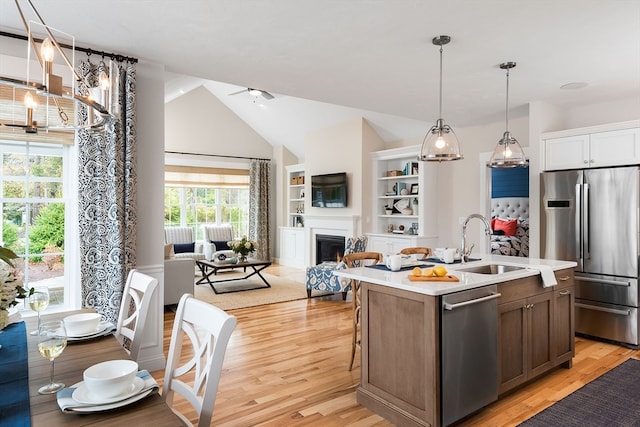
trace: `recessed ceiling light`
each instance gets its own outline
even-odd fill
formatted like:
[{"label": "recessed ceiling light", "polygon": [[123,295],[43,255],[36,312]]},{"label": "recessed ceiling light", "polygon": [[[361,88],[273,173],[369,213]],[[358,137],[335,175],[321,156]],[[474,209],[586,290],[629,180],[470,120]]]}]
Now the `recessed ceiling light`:
[{"label": "recessed ceiling light", "polygon": [[560,86],[560,89],[568,90],[572,90],[584,88],[584,87],[588,86],[588,83],[584,82],[572,82]]}]

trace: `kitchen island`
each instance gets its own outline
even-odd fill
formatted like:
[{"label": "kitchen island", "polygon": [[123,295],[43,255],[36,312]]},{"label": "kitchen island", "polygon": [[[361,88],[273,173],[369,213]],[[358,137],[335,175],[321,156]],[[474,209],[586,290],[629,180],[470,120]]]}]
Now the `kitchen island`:
[{"label": "kitchen island", "polygon": [[[450,275],[457,277],[459,282],[414,282],[409,280],[410,271],[393,272],[366,267],[335,271],[335,275],[361,281],[361,380],[357,392],[358,402],[397,425],[420,426],[439,426],[451,424],[490,403],[505,393],[560,365],[570,367],[574,352],[573,341],[574,327],[573,262],[480,254],[481,260],[467,263],[446,265]],[[469,271],[489,264],[506,266],[512,270],[497,274],[483,274]],[[473,295],[473,299],[462,301],[465,295]]]}]

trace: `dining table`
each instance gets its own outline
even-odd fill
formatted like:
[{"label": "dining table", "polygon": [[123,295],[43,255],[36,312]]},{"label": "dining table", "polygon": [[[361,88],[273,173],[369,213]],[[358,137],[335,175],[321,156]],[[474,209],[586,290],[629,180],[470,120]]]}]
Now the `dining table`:
[{"label": "dining table", "polygon": [[[51,362],[40,355],[37,349],[37,337],[28,333],[37,328],[37,318],[24,318],[27,343],[28,379],[28,389],[31,426],[35,427],[74,426],[126,426],[151,425],[155,427],[184,425],[179,418],[164,401],[158,392],[154,392],[136,402],[114,409],[90,413],[64,413],[58,405],[56,394],[43,395],[38,393],[38,388],[49,382]],[[112,333],[96,338],[69,342],[60,356],[55,359],[54,370],[55,380],[62,382],[68,387],[83,381],[83,371],[89,367],[100,362],[117,359],[130,359],[129,355]],[[87,310],[47,314],[42,316],[42,321],[62,319],[66,316]]]}]

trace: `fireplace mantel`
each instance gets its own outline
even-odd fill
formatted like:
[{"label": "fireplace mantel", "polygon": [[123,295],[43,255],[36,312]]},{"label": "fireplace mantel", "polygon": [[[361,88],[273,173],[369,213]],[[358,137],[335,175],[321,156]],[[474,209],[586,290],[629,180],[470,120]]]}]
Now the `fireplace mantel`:
[{"label": "fireplace mantel", "polygon": [[361,233],[359,221],[359,216],[353,215],[312,216],[310,215],[305,215],[305,241],[309,243],[306,245],[305,264],[308,266],[314,265],[316,257],[316,235],[320,234],[342,236],[346,238],[357,236]]}]

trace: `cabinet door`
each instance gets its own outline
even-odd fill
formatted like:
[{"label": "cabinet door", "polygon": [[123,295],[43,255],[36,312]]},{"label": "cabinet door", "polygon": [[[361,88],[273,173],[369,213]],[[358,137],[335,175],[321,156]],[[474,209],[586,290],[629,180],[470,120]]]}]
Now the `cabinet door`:
[{"label": "cabinet door", "polygon": [[553,344],[553,355],[555,365],[571,360],[575,352],[575,341],[574,337],[575,333],[574,314],[574,286],[569,286],[554,290],[554,300],[553,321],[554,325]]},{"label": "cabinet door", "polygon": [[522,299],[511,302],[498,305],[499,322],[498,323],[498,347],[499,351],[498,355],[499,395],[526,381],[527,377],[525,365],[528,350],[526,336],[527,331],[526,312],[526,300]]},{"label": "cabinet door", "polygon": [[553,335],[552,324],[552,310],[553,292],[546,292],[541,294],[527,298],[528,316],[529,325],[528,330],[529,347],[528,362],[529,373],[528,378],[531,378],[544,372],[552,367],[552,339]]},{"label": "cabinet door", "polygon": [[640,163],[640,129],[636,128],[615,131],[596,133],[590,135],[590,167],[617,166],[617,165],[634,164]]},{"label": "cabinet door", "polygon": [[588,167],[589,163],[589,135],[579,135],[570,137],[554,138],[545,140],[545,165],[544,170],[555,170],[572,169]]},{"label": "cabinet door", "polygon": [[378,237],[369,236],[366,250],[369,251],[382,253],[384,255],[392,253],[392,244],[388,238]]}]

